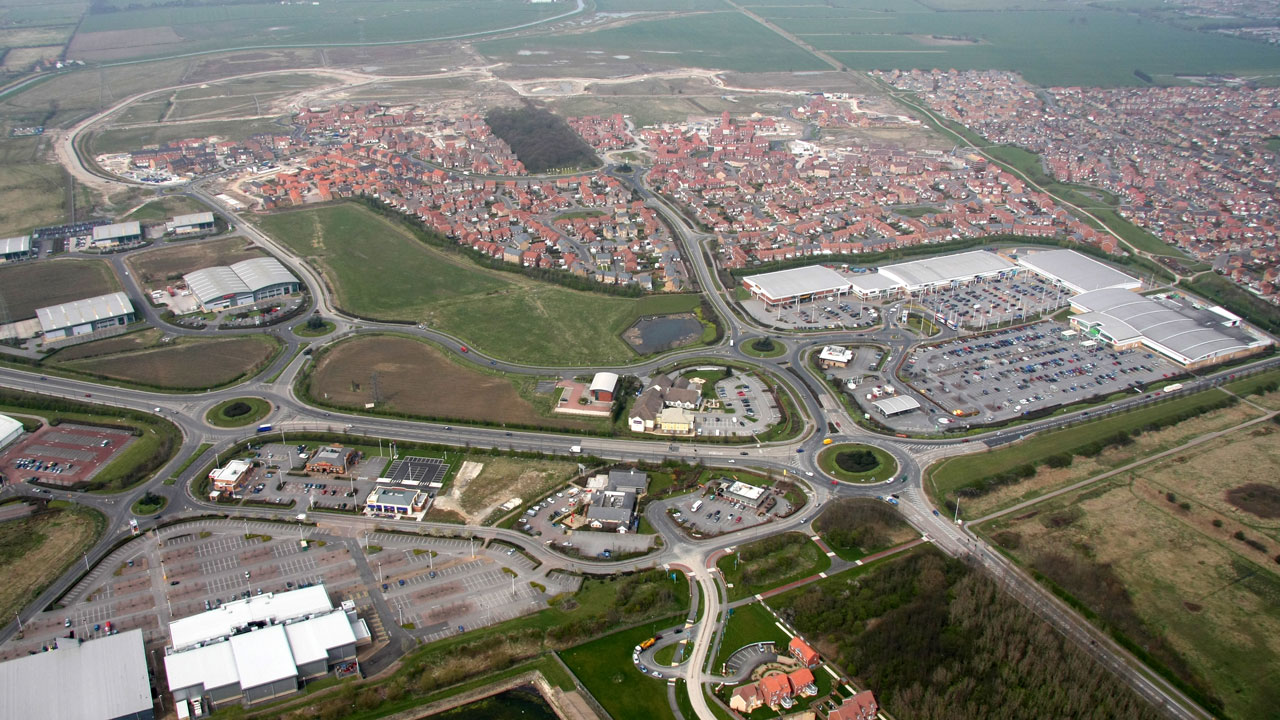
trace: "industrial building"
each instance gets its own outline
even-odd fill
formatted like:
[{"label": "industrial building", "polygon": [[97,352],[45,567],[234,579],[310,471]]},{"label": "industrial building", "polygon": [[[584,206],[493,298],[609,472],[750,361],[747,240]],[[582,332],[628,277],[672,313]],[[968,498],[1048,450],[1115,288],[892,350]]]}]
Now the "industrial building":
[{"label": "industrial building", "polygon": [[1017,271],[1016,265],[998,254],[981,250],[930,258],[880,267],[879,274],[890,280],[895,281],[900,288],[911,293],[923,290],[972,282],[979,279],[1004,276]]},{"label": "industrial building", "polygon": [[92,229],[92,241],[94,245],[108,246],[142,241],[142,231],[139,221],[130,221],[128,222],[97,226]]},{"label": "industrial building", "polygon": [[1077,294],[1105,289],[1114,289],[1136,290],[1141,288],[1141,281],[1088,256],[1072,250],[1062,249],[1027,254],[1018,258],[1018,264],[1023,266]]},{"label": "industrial building", "polygon": [[83,642],[68,637],[56,640],[56,649],[20,657],[0,664],[0,718],[56,718],[60,720],[150,720],[155,718],[142,631],[136,629]]},{"label": "industrial building", "polygon": [[19,236],[0,239],[0,261],[9,262],[25,259],[32,255],[32,248],[30,236]]},{"label": "industrial building", "polygon": [[0,450],[2,450],[21,436],[23,431],[23,424],[19,421],[5,415],[0,415]]},{"label": "industrial building", "polygon": [[349,600],[335,610],[323,584],[282,593],[269,593],[227,603],[214,609],[169,623],[170,646],[166,648],[164,660],[168,683],[179,717],[200,716],[234,703],[253,704],[293,694],[307,681],[327,676],[331,671],[340,677],[357,673],[356,647],[371,642],[370,631]]},{"label": "industrial building", "polygon": [[850,294],[852,287],[850,281],[838,272],[822,265],[809,266],[767,273],[743,278],[743,285],[753,296],[769,305],[775,305],[805,301],[818,297],[832,297]]},{"label": "industrial building", "polygon": [[185,275],[184,280],[192,293],[205,311],[212,312],[240,306],[267,299],[288,295],[300,291],[300,282],[279,261],[271,257],[248,259],[231,265],[206,268]]},{"label": "industrial building", "polygon": [[210,231],[215,228],[215,220],[212,211],[175,216],[166,223],[166,232],[182,235]]},{"label": "industrial building", "polygon": [[1117,349],[1144,346],[1162,354],[1183,366],[1192,369],[1227,361],[1259,352],[1272,343],[1269,339],[1252,333],[1240,325],[1240,319],[1222,308],[1198,306],[1185,298],[1148,297],[1123,289],[1108,288],[1080,294],[1070,300],[1074,314],[1070,319],[1072,326],[1096,340],[1100,340]]},{"label": "industrial building", "polygon": [[105,295],[37,309],[36,313],[41,329],[46,340],[55,340],[82,335],[113,327],[126,325],[136,319],[134,307],[125,292],[116,292]]}]

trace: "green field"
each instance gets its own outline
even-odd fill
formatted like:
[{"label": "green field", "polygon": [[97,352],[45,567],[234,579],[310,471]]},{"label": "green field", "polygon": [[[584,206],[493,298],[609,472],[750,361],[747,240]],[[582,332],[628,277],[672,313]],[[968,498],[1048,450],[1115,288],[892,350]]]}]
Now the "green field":
[{"label": "green field", "polygon": [[40,226],[59,224],[66,220],[67,212],[65,199],[68,176],[59,165],[0,163],[0,237],[11,237]]},{"label": "green field", "polygon": [[251,119],[156,125],[123,129],[112,129],[93,132],[87,143],[94,154],[128,152],[138,150],[150,145],[158,145],[179,140],[214,136],[231,140],[245,140],[257,134],[289,134],[290,126],[268,119]]},{"label": "green field", "polygon": [[779,628],[773,615],[760,603],[752,603],[732,608],[733,613],[726,621],[720,643],[719,650],[711,667],[715,672],[720,672],[723,664],[737,650],[753,643],[772,641],[779,650],[783,650],[791,638]]},{"label": "green field", "polygon": [[717,563],[726,583],[728,599],[732,601],[752,596],[825,571],[830,567],[831,562],[824,552],[804,534],[793,532],[762,539],[737,547],[735,552],[719,559]]},{"label": "green field", "polygon": [[125,220],[154,221],[165,221],[177,215],[205,212],[210,209],[202,203],[192,198],[185,196],[168,196],[150,200],[133,210],[122,219]]},{"label": "green field", "polygon": [[667,699],[667,684],[660,680],[640,673],[629,661],[634,647],[664,627],[677,623],[684,618],[673,617],[663,621],[657,621],[610,635],[562,652],[561,657],[583,685],[614,718],[672,718]]},{"label": "green field", "polygon": [[267,216],[261,223],[264,231],[322,269],[344,310],[364,317],[426,323],[432,328],[455,335],[487,355],[519,363],[556,365],[629,362],[637,357],[619,335],[640,316],[690,311],[699,306],[697,295],[656,295],[632,299],[586,293],[528,279],[520,275],[481,268],[466,259],[419,242],[400,227],[355,204],[342,204]]},{"label": "green field", "polygon": [[0,322],[34,318],[39,308],[106,294],[119,290],[120,285],[109,264],[97,259],[64,259],[51,262],[17,263],[0,268]]},{"label": "green field", "polygon": [[1141,84],[1132,73],[1139,68],[1161,82],[1175,82],[1174,74],[1223,72],[1270,74],[1280,67],[1280,51],[1266,45],[1205,32],[1197,32],[1123,13],[1093,7],[1002,9],[987,11],[940,12],[909,0],[888,5],[878,0],[854,0],[833,6],[792,7],[782,3],[764,2],[753,10],[854,70],[932,68],[1013,70],[1037,84],[1112,86]]},{"label": "green field", "polygon": [[[636,22],[625,26],[582,33],[514,38],[477,43],[476,48],[485,55],[523,64],[552,61],[571,57],[598,63],[593,53],[628,55],[630,60],[652,64],[733,70],[745,72],[826,70],[830,67],[800,47],[737,12],[719,12]],[[522,50],[551,53],[549,55],[518,55]]]},{"label": "green field", "polygon": [[242,427],[256,422],[271,412],[272,407],[270,403],[260,398],[246,397],[224,401],[208,411],[206,415],[206,421],[211,425],[218,427]]}]

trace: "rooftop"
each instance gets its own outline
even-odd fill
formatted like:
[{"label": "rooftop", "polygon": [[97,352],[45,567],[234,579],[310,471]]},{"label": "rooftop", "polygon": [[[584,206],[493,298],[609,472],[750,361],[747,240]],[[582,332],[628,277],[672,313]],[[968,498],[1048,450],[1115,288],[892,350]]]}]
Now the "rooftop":
[{"label": "rooftop", "polygon": [[997,274],[1014,268],[1013,263],[994,253],[980,250],[930,258],[880,267],[880,274],[896,280],[909,288],[949,283],[955,281],[965,281],[981,276]]},{"label": "rooftop", "polygon": [[178,227],[182,226],[206,224],[214,222],[214,216],[212,212],[201,212],[174,216],[169,224]]},{"label": "rooftop", "polygon": [[17,658],[0,664],[0,718],[57,718],[61,720],[109,720],[151,710],[152,702],[142,632],[137,629],[84,642],[60,638],[58,649]]},{"label": "rooftop", "polygon": [[134,309],[127,295],[123,292],[115,292],[109,294],[37,309],[37,317],[44,332],[49,332],[133,313]]},{"label": "rooftop", "polygon": [[837,291],[848,291],[851,286],[849,280],[836,271],[821,265],[814,265],[751,276],[744,279],[769,297],[778,300],[795,296]]},{"label": "rooftop", "polygon": [[184,276],[186,283],[198,300],[203,303],[231,296],[256,292],[273,285],[299,282],[276,258],[266,257],[247,260],[228,266],[216,266],[197,270]]},{"label": "rooftop", "polygon": [[108,240],[112,240],[117,238],[138,235],[142,234],[139,221],[131,221],[126,222],[93,227],[93,241]]},{"label": "rooftop", "polygon": [[1142,286],[1140,281],[1104,263],[1072,250],[1061,249],[1023,255],[1017,260],[1020,264],[1044,276],[1060,282],[1075,292],[1080,293],[1109,288],[1136,289]]},{"label": "rooftop", "polygon": [[227,603],[215,609],[174,621],[169,626],[171,644],[174,648],[181,649],[206,641],[230,635],[235,629],[247,627],[251,622],[281,622],[331,610],[333,606],[323,586],[314,586],[281,593],[270,593]]},{"label": "rooftop", "polygon": [[1143,342],[1185,364],[1192,363],[1266,344],[1266,340],[1253,337],[1243,330],[1224,326],[1222,322],[1209,320],[1218,316],[1207,310],[1199,312],[1182,304],[1171,301],[1160,301],[1123,289],[1102,289],[1079,295],[1072,299],[1072,307],[1079,313],[1071,320],[1090,328],[1091,334],[1103,333],[1116,344]]},{"label": "rooftop", "polygon": [[895,396],[875,401],[871,404],[886,414],[893,414],[917,409],[921,407],[920,403],[913,398],[905,396]]},{"label": "rooftop", "polygon": [[0,255],[4,255],[18,253],[24,253],[31,250],[30,236],[13,237],[0,239]]}]

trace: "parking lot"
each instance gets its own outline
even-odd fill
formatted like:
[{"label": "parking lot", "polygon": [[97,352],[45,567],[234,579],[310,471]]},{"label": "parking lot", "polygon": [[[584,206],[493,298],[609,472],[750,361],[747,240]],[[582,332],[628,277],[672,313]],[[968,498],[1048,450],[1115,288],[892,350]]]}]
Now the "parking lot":
[{"label": "parking lot", "polygon": [[910,305],[926,310],[938,323],[954,329],[961,326],[980,330],[1003,324],[1017,324],[1028,318],[1052,312],[1069,304],[1071,294],[1035,273],[1021,272],[1000,278],[983,278],[970,283],[934,289],[912,295]]},{"label": "parking lot", "polygon": [[763,380],[755,376],[746,374],[736,374],[716,383],[715,392],[719,408],[694,413],[699,435],[712,436],[746,436],[760,433],[780,420],[780,414]]},{"label": "parking lot", "polygon": [[[937,426],[960,421],[949,414],[958,409],[963,413],[976,412],[974,420],[982,423],[1011,419],[1034,410],[1075,403],[1178,375],[1179,367],[1160,356],[1141,349],[1115,351],[1071,330],[1065,325],[1049,321],[948,341],[932,347],[916,349],[906,360],[901,376],[931,401],[923,410],[900,417],[928,413]],[[883,421],[894,427],[895,417]]]},{"label": "parking lot", "polygon": [[877,304],[859,300],[856,296],[846,295],[838,297],[825,297],[804,301],[788,303],[774,307],[756,299],[743,300],[740,304],[757,320],[765,324],[787,329],[831,330],[868,328],[880,323],[880,311]]},{"label": "parking lot", "polygon": [[602,557],[607,552],[610,556],[628,553],[647,551],[652,545],[654,536],[649,534],[607,532],[584,529],[568,529],[560,520],[575,512],[580,515],[585,512],[585,504],[590,502],[591,493],[571,484],[547,496],[535,503],[522,515],[515,528],[564,554],[588,557]]},{"label": "parking lot", "polygon": [[[694,537],[725,534],[761,525],[771,521],[776,516],[786,516],[792,511],[790,505],[783,496],[766,489],[759,505],[753,506],[717,492],[705,496],[691,495],[680,499],[669,511],[673,519]],[[766,509],[766,500],[771,496],[774,504]],[[698,509],[693,509],[696,504]]]},{"label": "parking lot", "polygon": [[[169,622],[234,600],[323,583],[335,604],[351,598],[375,634],[375,644],[385,639],[387,624],[407,625],[411,634],[431,640],[541,609],[551,594],[576,590],[580,579],[539,571],[529,559],[509,546],[484,547],[483,542],[379,532],[356,536],[331,534],[310,526],[227,519],[188,523],[137,538],[114,552],[66,595],[62,608],[44,613],[24,624],[22,636],[0,645],[0,660],[39,651],[73,632],[81,640],[141,627],[149,650],[163,651]],[[381,618],[370,595],[383,594],[393,616]],[[548,587],[546,594],[530,585],[533,580]]]},{"label": "parking lot", "polygon": [[392,479],[391,485],[414,487],[432,493],[426,486],[433,482],[441,482],[448,474],[449,466],[434,458],[402,457],[394,461],[388,456],[363,455],[349,467],[346,474],[336,476],[316,473],[306,477],[287,474],[291,468],[296,472],[303,472],[307,461],[320,445],[316,443],[289,445],[270,443],[254,450],[265,465],[244,491],[246,497],[285,503],[293,499],[299,508],[316,507],[349,510],[361,505],[383,476]]},{"label": "parking lot", "polygon": [[0,471],[10,483],[31,482],[60,487],[72,487],[88,481],[102,466],[133,441],[133,436],[125,430],[62,423],[56,427],[44,426],[21,440],[0,457]]}]

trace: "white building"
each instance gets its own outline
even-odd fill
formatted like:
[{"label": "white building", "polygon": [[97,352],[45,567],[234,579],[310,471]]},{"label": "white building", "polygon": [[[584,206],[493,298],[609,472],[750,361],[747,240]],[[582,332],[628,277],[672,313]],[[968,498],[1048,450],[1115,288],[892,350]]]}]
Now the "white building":
[{"label": "white building", "polygon": [[21,436],[23,431],[23,424],[19,421],[15,419],[4,415],[0,415],[0,450],[2,450]]},{"label": "white building", "polygon": [[842,368],[847,367],[848,363],[852,361],[855,352],[850,348],[832,345],[828,345],[823,347],[818,357],[819,363],[823,368]]},{"label": "white building", "polygon": [[16,237],[6,238],[0,239],[0,261],[9,262],[24,259],[30,256],[32,250],[30,236],[18,236]]},{"label": "white building", "polygon": [[349,600],[335,610],[322,584],[283,593],[269,593],[231,602],[215,609],[169,623],[170,643],[164,659],[169,688],[181,718],[185,713],[196,716],[236,703],[252,704],[295,693],[305,681],[325,677],[331,670],[342,676],[356,672],[356,647],[371,642],[370,631]]},{"label": "white building", "polygon": [[761,274],[744,278],[743,285],[753,296],[769,305],[775,305],[809,300],[818,297],[834,297],[848,294],[852,287],[851,282],[838,272],[822,265],[809,266]]},{"label": "white building", "polygon": [[1141,288],[1141,281],[1097,260],[1072,250],[1062,249],[1027,254],[1019,257],[1018,263],[1077,294],[1110,288],[1136,290]]},{"label": "white building", "polygon": [[366,498],[364,515],[379,516],[412,517],[417,520],[421,520],[429,508],[430,498],[426,492],[407,488],[395,487],[375,487]]},{"label": "white building", "polygon": [[135,310],[127,295],[121,291],[100,296],[37,309],[37,317],[46,340],[56,340],[90,333],[112,327],[126,325],[135,319]]},{"label": "white building", "polygon": [[913,398],[906,396],[899,395],[899,396],[890,397],[872,402],[873,407],[884,417],[890,417],[912,411],[920,408],[921,406],[919,402]]},{"label": "white building", "polygon": [[0,664],[0,718],[26,719],[53,718],[60,720],[150,720],[155,718],[142,632],[136,629],[83,642],[74,639],[58,638],[57,649],[23,656]]},{"label": "white building", "polygon": [[998,254],[985,251],[972,251],[956,254],[929,258],[880,267],[878,273],[895,282],[904,290],[911,292],[966,283],[984,278],[997,277],[1012,273],[1018,269],[1016,265]]},{"label": "white building", "polygon": [[216,266],[195,271],[184,276],[184,281],[205,311],[218,311],[276,297],[288,295],[300,291],[300,282],[276,258],[268,257],[245,260],[228,266]]},{"label": "white building", "polygon": [[212,230],[215,226],[215,220],[212,211],[175,216],[166,223],[166,232],[178,234],[188,234]]}]

